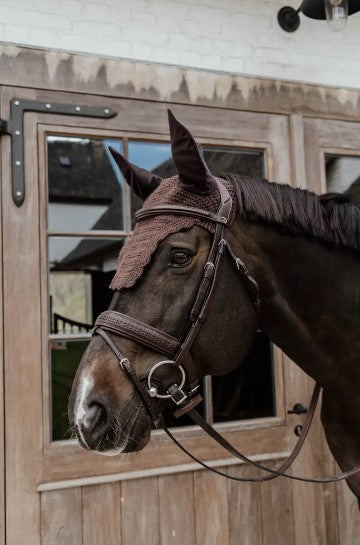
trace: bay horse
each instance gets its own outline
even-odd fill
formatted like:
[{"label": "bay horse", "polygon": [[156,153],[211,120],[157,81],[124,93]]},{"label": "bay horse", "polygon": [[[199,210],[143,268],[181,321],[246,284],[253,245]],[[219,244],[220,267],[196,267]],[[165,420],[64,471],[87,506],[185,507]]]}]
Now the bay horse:
[{"label": "bay horse", "polygon": [[[76,432],[80,445],[87,449],[108,454],[137,451],[144,448],[150,437],[152,422],[150,400],[169,393],[181,380],[178,366],[163,364],[164,356],[168,355],[177,343],[186,344],[191,328],[198,325],[186,351],[186,387],[207,375],[229,373],[247,356],[259,328],[297,364],[323,388],[321,419],[331,452],[342,470],[346,471],[360,465],[360,334],[360,208],[351,204],[345,196],[334,194],[318,196],[308,191],[233,174],[216,177],[209,170],[190,132],[169,112],[172,153],[178,176],[163,180],[159,176],[131,164],[114,149],[111,153],[127,181],[144,201],[134,233],[120,253],[118,269],[111,286],[115,291],[110,307],[111,316],[125,316],[130,322],[122,325],[123,335],[105,335],[99,326],[111,328],[104,318],[95,332],[77,370],[69,402],[69,419]],[[360,499],[360,473],[347,478],[349,488]],[[218,242],[216,252],[223,255],[221,263],[210,260],[219,228],[226,233]],[[213,268],[220,269],[215,282],[204,291],[203,284]],[[195,312],[201,290],[205,293],[200,305],[206,306],[206,313]],[[157,414],[161,413],[165,401],[158,399]],[[226,242],[229,252],[219,249],[222,242]]]}]

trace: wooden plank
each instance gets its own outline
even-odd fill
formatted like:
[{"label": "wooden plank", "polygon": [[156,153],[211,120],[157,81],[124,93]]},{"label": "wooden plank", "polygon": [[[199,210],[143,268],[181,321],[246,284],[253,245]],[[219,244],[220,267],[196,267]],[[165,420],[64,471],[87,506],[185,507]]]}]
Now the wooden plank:
[{"label": "wooden plank", "polygon": [[[41,545],[82,545],[82,517],[81,494],[81,488],[67,489],[69,490],[47,492],[41,494]],[[21,543],[27,543],[26,539]]]},{"label": "wooden plank", "polygon": [[[279,477],[278,479],[266,482],[260,484],[261,507],[262,515],[262,545],[295,545],[294,518],[292,499],[292,483],[287,479]],[[280,462],[272,462],[266,465],[272,468],[276,468]]]},{"label": "wooden plank", "polygon": [[[261,499],[260,496],[260,483],[249,483],[232,481],[228,481],[229,532],[230,534],[229,545],[236,545],[262,545]],[[252,476],[260,474],[257,469],[246,465],[241,465],[228,468],[228,473],[239,477]]]},{"label": "wooden plank", "polygon": [[[4,403],[4,362],[3,329],[4,325],[3,318],[3,291],[0,289],[0,543],[1,545],[5,544],[5,446],[5,426]],[[2,249],[3,245],[2,236],[2,227],[0,230],[0,259],[3,264],[3,253]],[[3,175],[2,169],[0,169],[0,188],[9,181]],[[2,195],[0,189],[0,227],[2,222]],[[0,267],[0,285],[3,286],[3,267]],[[0,138],[0,159],[1,157],[3,139]],[[0,97],[2,92],[0,87]]]},{"label": "wooden plank", "polygon": [[121,517],[120,494],[120,483],[106,484],[86,487],[82,488],[82,509],[83,531],[83,543],[87,545],[121,545]]},{"label": "wooden plank", "polygon": [[158,486],[157,476],[148,478],[140,479],[129,481],[124,481],[121,485],[122,519],[122,545],[159,545],[160,541],[159,530],[159,509]]},{"label": "wooden plank", "polygon": [[194,485],[193,474],[186,473],[173,476],[162,476],[158,478],[159,488],[159,508],[160,530],[160,541],[161,545],[185,545],[196,545],[194,510]]},{"label": "wooden plank", "polygon": [[346,483],[343,481],[336,484],[338,495],[338,510],[339,532],[339,545],[360,545],[360,513],[357,499],[350,490]]},{"label": "wooden plank", "polygon": [[202,470],[194,473],[195,520],[196,534],[196,544],[216,545],[220,544],[227,545],[229,541],[228,501],[227,487],[227,483],[226,479],[207,471]]},{"label": "wooden plank", "polygon": [[[2,147],[3,203],[3,224],[4,260],[3,264],[4,284],[4,314],[6,318],[4,323],[5,381],[5,446],[6,468],[6,509],[7,541],[8,545],[17,545],[22,542],[31,545],[39,544],[40,538],[40,503],[36,485],[41,481],[42,431],[41,343],[39,253],[38,186],[36,125],[34,114],[26,114],[24,134],[25,142],[25,173],[26,195],[24,204],[19,208],[14,205],[11,192],[10,151],[10,143],[8,138],[4,138]],[[19,93],[18,89],[4,89],[2,96],[3,113],[7,119],[10,98]],[[28,98],[34,98],[33,92],[26,92]]]},{"label": "wooden plank", "polygon": [[[292,506],[294,513],[294,528],[296,545],[326,545],[325,516],[322,490],[320,485],[296,481],[292,481],[292,487],[293,491]],[[317,454],[322,451],[321,442],[323,438],[320,433],[320,423],[317,415],[313,423],[301,453],[292,465],[291,472],[297,475],[317,476],[322,474],[321,459]],[[299,367],[287,359],[288,374],[285,386],[286,407],[290,409],[297,402],[308,408],[313,389],[314,383]],[[303,422],[304,416],[288,415],[288,421],[292,429]],[[293,432],[292,439],[292,447],[296,442],[297,438]]]},{"label": "wooden plank", "polygon": [[358,101],[358,90],[307,84],[300,82],[279,81],[272,79],[211,72],[202,69],[188,68],[135,61],[78,53],[66,53],[66,59],[62,51],[47,51],[28,47],[12,46],[6,43],[0,46],[0,71],[3,84],[32,87],[51,90],[61,89],[65,92],[81,92],[90,95],[98,95],[160,101],[168,101],[172,99],[179,103],[198,104],[206,104],[215,107],[265,112],[302,113],[310,116],[354,119],[360,119],[360,109]]}]

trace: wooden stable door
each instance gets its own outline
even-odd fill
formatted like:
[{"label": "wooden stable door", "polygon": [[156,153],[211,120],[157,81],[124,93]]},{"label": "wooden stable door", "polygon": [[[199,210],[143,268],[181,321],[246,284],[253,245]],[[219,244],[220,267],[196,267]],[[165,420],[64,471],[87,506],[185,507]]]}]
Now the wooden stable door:
[{"label": "wooden stable door", "polygon": [[[4,296],[4,385],[5,405],[6,524],[7,544],[118,545],[185,543],[203,545],[237,543],[262,544],[339,545],[335,488],[279,480],[269,483],[251,485],[231,483],[200,470],[160,432],[155,432],[149,446],[135,456],[108,458],[85,452],[66,436],[66,393],[71,385],[71,375],[89,339],[91,326],[106,297],[111,297],[106,287],[116,264],[116,254],[130,233],[136,201],[108,163],[107,144],[115,145],[124,153],[165,174],[171,172],[166,105],[162,103],[2,87],[1,94],[1,117],[9,120],[11,99],[39,101],[47,110],[24,112],[25,200],[20,207],[13,200],[10,137],[2,137],[2,212]],[[272,407],[247,404],[239,412],[222,409],[220,391],[228,385],[208,379],[204,381],[205,402],[204,415],[238,448],[273,467],[286,457],[297,439],[294,430],[302,418],[287,412],[297,402],[307,405],[311,392],[311,381],[275,347],[271,347],[269,370]],[[193,131],[210,165],[214,162],[258,167],[270,179],[291,183],[293,176],[290,158],[291,124],[288,116],[225,110],[214,108],[173,105],[174,114]],[[240,476],[253,471],[230,458],[218,445],[214,445],[197,427],[184,425],[174,433],[197,456]],[[293,470],[299,474],[321,474],[328,462],[319,421],[315,423],[306,448]],[[106,119],[80,116],[84,105],[116,111],[118,116]],[[54,103],[77,107],[75,115],[51,112]],[[108,187],[99,182],[111,175],[113,180]]]},{"label": "wooden stable door", "polygon": [[[317,193],[334,192],[346,193],[351,201],[360,206],[360,123],[349,122],[334,120],[304,119],[304,134],[306,169],[306,175],[308,183],[308,188]],[[337,501],[338,507],[339,535],[339,543],[348,545],[360,544],[360,518],[357,501],[344,482],[337,483],[338,495]]]}]

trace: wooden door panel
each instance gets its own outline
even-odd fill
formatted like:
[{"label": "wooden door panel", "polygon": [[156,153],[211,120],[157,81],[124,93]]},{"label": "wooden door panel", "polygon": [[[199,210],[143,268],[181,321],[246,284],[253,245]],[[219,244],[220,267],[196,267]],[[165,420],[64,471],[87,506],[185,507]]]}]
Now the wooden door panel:
[{"label": "wooden door panel", "polygon": [[[41,516],[42,520],[41,529],[41,545],[82,545],[83,541],[82,534],[82,507],[81,488],[73,488],[65,490],[46,492],[41,495]],[[26,531],[24,528],[23,543],[30,543],[26,537]]]},{"label": "wooden door panel", "polygon": [[[83,451],[73,442],[51,442],[49,438],[49,398],[47,298],[45,226],[46,216],[46,161],[44,139],[47,131],[64,131],[70,134],[109,136],[116,137],[120,135],[165,140],[169,139],[165,104],[87,96],[17,89],[16,94],[21,97],[98,105],[105,104],[118,112],[118,116],[110,120],[69,119],[45,114],[25,114],[26,153],[26,201],[19,210],[12,204],[9,163],[9,142],[4,139],[2,152],[4,191],[4,260],[6,364],[6,448],[8,464],[8,544],[13,545],[24,542],[33,545],[40,543],[40,520],[42,543],[80,544],[102,542],[128,544],[150,542],[154,544],[220,542],[236,544],[237,532],[245,531],[244,521],[230,522],[226,515],[229,509],[235,515],[229,499],[234,497],[241,512],[247,513],[247,501],[255,501],[255,516],[247,516],[252,529],[247,533],[262,544],[265,530],[271,532],[271,516],[266,505],[276,494],[286,525],[293,525],[292,488],[287,482],[276,489],[260,488],[256,485],[230,485],[206,473],[192,473],[196,466],[160,433],[156,433],[145,451],[122,460],[101,457]],[[289,119],[285,116],[175,105],[172,111],[193,130],[200,143],[264,149],[267,176],[271,179],[291,183]],[[230,442],[250,455],[258,455],[263,460],[283,458],[296,440],[293,430],[295,420],[286,412],[297,400],[306,404],[307,399],[298,399],[299,390],[307,380],[298,373],[294,384],[293,365],[277,350],[275,372],[278,411],[276,417],[217,426]],[[220,447],[212,443],[196,428],[176,431],[180,441],[203,460],[218,460],[223,467],[232,462]],[[9,102],[16,90],[8,88],[2,98],[2,107],[7,117]],[[112,528],[100,527],[92,532],[92,522],[106,519]],[[32,522],[26,532],[18,523],[25,519]],[[216,530],[212,534],[205,521],[215,522]],[[309,462],[306,458],[300,473],[307,472]],[[294,526],[290,529],[288,544],[293,542]],[[169,474],[169,466],[185,473]],[[231,471],[242,473],[246,468],[230,467]],[[209,489],[215,504],[208,501]],[[279,544],[285,537],[278,531]],[[14,300],[21,301],[21,305],[13,305]],[[121,484],[108,483],[123,480]],[[137,508],[143,517],[137,517]]]},{"label": "wooden door panel", "polygon": [[[304,141],[307,187],[318,194],[327,192],[325,160],[327,155],[342,157],[360,157],[360,123],[323,119],[304,119]],[[354,537],[360,535],[360,516],[356,499],[344,483],[329,484],[314,488],[313,493],[318,497],[317,505],[324,504],[320,514],[322,521],[319,531],[315,523],[318,519],[308,526],[308,532],[315,532],[318,536],[318,540],[322,536],[324,543],[334,545],[338,543],[342,545],[358,539]],[[321,475],[329,475],[339,473],[339,469],[336,465],[327,445],[319,419],[317,419],[310,436],[310,442],[315,452],[305,449],[305,456],[310,457],[309,465]],[[296,462],[293,470],[297,469]],[[300,483],[296,487],[302,487]],[[312,539],[317,539],[314,535]],[[311,513],[309,509],[309,517]]]}]

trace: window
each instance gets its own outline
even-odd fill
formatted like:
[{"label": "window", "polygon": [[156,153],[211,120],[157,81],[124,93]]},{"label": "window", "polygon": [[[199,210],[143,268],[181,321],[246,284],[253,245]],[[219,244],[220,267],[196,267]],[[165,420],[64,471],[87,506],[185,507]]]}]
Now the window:
[{"label": "window", "polygon": [[353,157],[342,155],[325,154],[326,187],[327,192],[334,192],[345,193],[353,203],[360,204],[360,157]]},{"label": "window", "polygon": [[[118,252],[134,225],[134,213],[141,205],[140,199],[127,189],[108,150],[109,144],[124,153],[132,163],[152,171],[165,178],[176,174],[169,143],[142,140],[87,138],[51,134],[47,138],[48,160],[48,243],[50,308],[49,341],[51,371],[52,441],[69,438],[69,426],[67,418],[67,405],[73,379],[82,355],[88,344],[92,327],[97,315],[108,307],[113,293],[107,288],[116,269]],[[273,389],[273,375],[272,346],[264,334],[258,334],[252,352],[242,366],[224,377],[207,377],[202,381],[201,390],[204,400],[199,409],[210,423],[224,422],[275,415],[275,397]],[[204,156],[213,173],[230,172],[263,177],[264,173],[263,151],[204,145]],[[167,424],[173,426],[191,424],[184,419],[177,421],[168,411]]]}]

